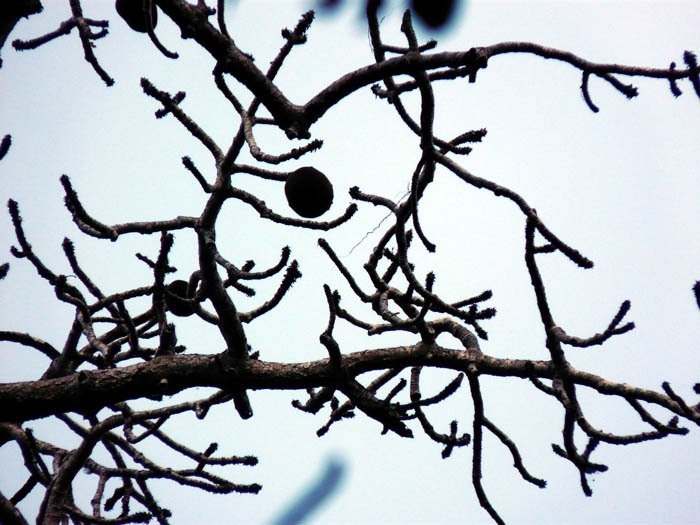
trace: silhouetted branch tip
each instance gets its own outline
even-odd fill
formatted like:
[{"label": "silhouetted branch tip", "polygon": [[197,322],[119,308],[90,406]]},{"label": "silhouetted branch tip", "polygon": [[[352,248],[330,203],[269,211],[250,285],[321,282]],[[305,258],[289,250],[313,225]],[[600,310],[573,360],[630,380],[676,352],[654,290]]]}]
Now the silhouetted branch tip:
[{"label": "silhouetted branch tip", "polygon": [[0,160],[4,158],[8,152],[11,146],[12,140],[11,135],[7,134],[8,135],[5,135],[0,143]]}]

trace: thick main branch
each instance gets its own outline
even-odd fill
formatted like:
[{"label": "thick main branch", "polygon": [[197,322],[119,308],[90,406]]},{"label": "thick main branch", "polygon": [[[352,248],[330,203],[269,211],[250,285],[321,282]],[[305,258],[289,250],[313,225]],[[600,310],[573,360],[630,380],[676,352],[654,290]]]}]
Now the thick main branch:
[{"label": "thick main branch", "polygon": [[[148,362],[121,368],[80,372],[56,379],[4,384],[0,385],[0,421],[25,421],[68,412],[91,412],[115,403],[139,398],[174,394],[193,387],[200,387],[288,390],[308,389],[332,384],[337,376],[328,359],[297,363],[283,363],[247,360],[234,370],[223,368],[218,355],[176,355],[160,357]],[[369,371],[416,366],[426,366],[460,371],[475,370],[482,375],[505,377],[552,379],[556,371],[549,361],[493,358],[476,352],[448,349],[435,344],[428,346],[421,344],[416,346],[407,346],[361,351],[344,356],[343,363],[348,373],[352,376]],[[596,375],[571,368],[567,373],[567,378],[574,383],[592,388],[605,395],[616,395],[656,404],[684,417],[683,408],[671,398],[661,393],[607,380]]]}]

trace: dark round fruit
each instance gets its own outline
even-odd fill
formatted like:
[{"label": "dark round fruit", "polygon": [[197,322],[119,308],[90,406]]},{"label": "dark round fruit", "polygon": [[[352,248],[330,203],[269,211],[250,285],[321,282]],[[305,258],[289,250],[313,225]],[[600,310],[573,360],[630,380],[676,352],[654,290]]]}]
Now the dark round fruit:
[{"label": "dark round fruit", "polygon": [[190,316],[194,314],[194,307],[192,302],[187,299],[188,283],[183,280],[176,280],[168,284],[165,291],[165,303],[168,310],[173,314],[177,316],[184,317]]},{"label": "dark round fruit", "polygon": [[324,174],[318,170],[312,167],[302,167],[288,175],[285,185],[285,194],[289,205],[299,216],[307,218],[315,218],[325,213],[330,208],[333,201],[333,191],[332,184]]},{"label": "dark round fruit", "polygon": [[454,0],[411,0],[411,7],[415,14],[428,26],[435,29],[443,27],[448,21],[453,13],[455,5]]},{"label": "dark round fruit", "polygon": [[[145,33],[148,31],[148,22],[145,7],[146,0],[116,0],[115,6],[118,13],[134,31]],[[157,23],[157,13],[155,0],[151,0],[151,20],[154,29]]]}]

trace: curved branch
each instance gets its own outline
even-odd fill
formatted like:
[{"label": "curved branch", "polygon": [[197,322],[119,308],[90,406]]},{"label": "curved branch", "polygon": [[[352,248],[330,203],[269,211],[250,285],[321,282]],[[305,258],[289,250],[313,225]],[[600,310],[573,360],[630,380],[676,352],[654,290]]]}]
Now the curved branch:
[{"label": "curved branch", "polygon": [[334,228],[348,221],[354,215],[357,210],[357,205],[353,203],[349,205],[343,214],[339,217],[330,221],[318,221],[299,219],[282,216],[272,211],[264,202],[253,195],[245,191],[238,188],[229,188],[228,197],[238,199],[248,204],[256,210],[261,217],[285,225],[301,227],[310,229],[329,230]]}]

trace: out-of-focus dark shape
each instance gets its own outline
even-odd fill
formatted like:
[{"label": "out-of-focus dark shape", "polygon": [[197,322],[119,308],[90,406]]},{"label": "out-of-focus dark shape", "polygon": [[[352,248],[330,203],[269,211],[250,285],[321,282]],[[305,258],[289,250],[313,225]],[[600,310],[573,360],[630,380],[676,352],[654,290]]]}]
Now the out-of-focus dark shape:
[{"label": "out-of-focus dark shape", "polygon": [[[148,33],[148,19],[146,7],[147,0],[116,0],[115,6],[118,14],[126,21],[130,28],[137,32]],[[157,13],[155,0],[150,0],[150,16],[153,28],[155,28],[157,23]]]},{"label": "out-of-focus dark shape", "polygon": [[[419,22],[423,27],[429,31],[441,31],[445,30],[460,18],[460,12],[464,10],[468,4],[468,0],[405,0],[406,7],[411,9]],[[316,0],[316,9],[322,13],[332,15],[337,13],[342,6],[349,5],[353,7],[358,6],[359,2],[346,2],[343,0]],[[382,4],[382,0],[366,0],[364,6],[369,6],[371,2],[376,3],[381,10]],[[364,9],[360,12],[364,13]]]},{"label": "out-of-focus dark shape", "polygon": [[429,27],[435,29],[441,29],[450,21],[455,11],[456,4],[455,0],[410,0],[411,8],[421,21]]},{"label": "out-of-focus dark shape", "polygon": [[336,9],[337,8],[342,4],[342,0],[318,0],[318,7],[323,10],[327,10],[331,11]]},{"label": "out-of-focus dark shape", "polygon": [[345,474],[346,468],[345,463],[337,458],[331,458],[326,461],[323,470],[317,480],[307,487],[279,517],[272,521],[272,525],[294,525],[302,523],[308,523],[310,515],[329,499],[340,486]]},{"label": "out-of-focus dark shape", "polygon": [[285,194],[289,205],[299,216],[307,218],[314,218],[319,216],[326,212],[331,206],[333,199],[333,191],[332,184],[324,174],[318,170],[312,167],[303,167],[296,170],[289,175],[285,184]]},{"label": "out-of-focus dark shape", "polygon": [[[324,11],[330,13],[334,12],[340,7],[345,4],[344,0],[316,0],[316,8],[323,12]],[[348,3],[351,5],[357,5],[357,2],[353,1]],[[378,0],[377,2],[380,7],[382,3],[382,0]],[[368,4],[372,0],[367,0],[366,4]]]},{"label": "out-of-focus dark shape", "polygon": [[[7,38],[20,18],[29,16],[41,12],[44,8],[39,0],[0,0],[0,49],[2,49]],[[0,68],[3,62],[0,59]]]},{"label": "out-of-focus dark shape", "polygon": [[697,281],[694,286],[693,290],[698,307],[699,309],[700,307],[700,281]]}]

